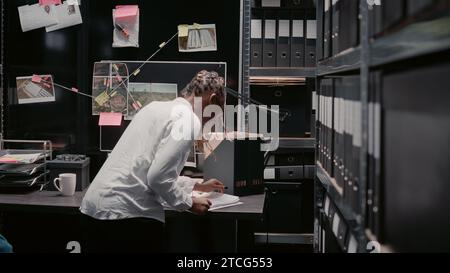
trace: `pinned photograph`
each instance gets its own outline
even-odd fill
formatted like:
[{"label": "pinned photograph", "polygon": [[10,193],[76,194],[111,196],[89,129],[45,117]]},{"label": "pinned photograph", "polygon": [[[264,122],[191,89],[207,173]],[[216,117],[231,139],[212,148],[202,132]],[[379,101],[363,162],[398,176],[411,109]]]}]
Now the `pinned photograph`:
[{"label": "pinned photograph", "polygon": [[18,103],[21,104],[41,103],[48,102],[55,102],[55,92],[54,88],[53,79],[51,75],[40,75],[42,76],[16,77]]},{"label": "pinned photograph", "polygon": [[128,90],[129,88],[128,103],[128,116],[125,118],[129,120],[141,109],[151,103],[155,101],[169,101],[173,100],[177,98],[178,90],[177,84],[163,83],[129,83]]},{"label": "pinned photograph", "polygon": [[217,47],[216,24],[207,24],[205,25],[195,24],[193,25],[181,25],[178,27],[179,33],[178,32],[179,50],[181,52],[192,52],[213,51],[217,51]]},{"label": "pinned photograph", "polygon": [[58,24],[53,26],[47,27],[46,28],[46,32],[49,32],[69,27],[77,25],[82,24],[82,18],[80,10],[80,7],[77,5],[69,5],[67,1],[62,4],[54,7],[56,16],[58,21]]},{"label": "pinned photograph", "polygon": [[128,70],[126,65],[122,63],[115,63],[112,62],[108,63],[95,63],[94,65],[92,95],[94,98],[92,102],[92,107],[93,115],[99,115],[100,113],[107,112],[120,113],[126,116],[128,113],[127,101],[128,93]]},{"label": "pinned photograph", "polygon": [[50,5],[42,6],[38,4],[33,5],[26,5],[18,7],[19,17],[23,33],[25,32],[37,29],[44,27],[54,26],[58,24],[58,17],[56,14],[56,5]]}]

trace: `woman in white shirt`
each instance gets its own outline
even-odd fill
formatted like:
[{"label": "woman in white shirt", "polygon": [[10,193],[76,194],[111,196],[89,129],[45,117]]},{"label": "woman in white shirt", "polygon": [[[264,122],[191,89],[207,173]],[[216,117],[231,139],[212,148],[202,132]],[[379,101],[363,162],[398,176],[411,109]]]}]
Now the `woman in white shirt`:
[{"label": "woman in white shirt", "polygon": [[[202,126],[207,120],[200,120],[193,111],[194,99],[201,97],[203,109],[212,104],[223,106],[225,98],[224,79],[214,72],[200,71],[181,93],[181,97],[169,102],[154,102],[145,107],[135,116],[89,188],[83,200],[80,210],[85,215],[86,229],[86,246],[88,252],[154,252],[162,249],[163,227],[165,218],[162,200],[175,209],[181,211],[189,210],[197,214],[205,214],[211,205],[210,201],[204,198],[193,198],[191,194],[193,190],[204,191],[223,191],[223,184],[215,179],[201,184],[196,184],[194,180],[179,177],[196,138],[200,134]],[[180,138],[179,125],[184,126]]]}]

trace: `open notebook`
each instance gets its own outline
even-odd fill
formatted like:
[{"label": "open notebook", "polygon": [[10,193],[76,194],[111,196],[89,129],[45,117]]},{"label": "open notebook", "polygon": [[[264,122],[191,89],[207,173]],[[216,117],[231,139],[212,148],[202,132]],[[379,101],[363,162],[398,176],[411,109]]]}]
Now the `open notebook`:
[{"label": "open notebook", "polygon": [[[201,197],[208,198],[211,202],[212,204],[209,210],[210,211],[212,211],[220,209],[235,206],[244,204],[240,201],[239,197],[231,195],[218,193],[217,192],[205,193],[201,192],[193,191],[192,196],[195,197]],[[164,201],[163,206],[170,209],[170,206],[165,202]]]},{"label": "open notebook", "polygon": [[194,191],[193,194],[194,197],[202,197],[207,198],[210,200],[212,204],[209,211],[217,210],[223,208],[235,206],[243,204],[240,200],[239,197],[231,195],[214,192],[206,193]]}]

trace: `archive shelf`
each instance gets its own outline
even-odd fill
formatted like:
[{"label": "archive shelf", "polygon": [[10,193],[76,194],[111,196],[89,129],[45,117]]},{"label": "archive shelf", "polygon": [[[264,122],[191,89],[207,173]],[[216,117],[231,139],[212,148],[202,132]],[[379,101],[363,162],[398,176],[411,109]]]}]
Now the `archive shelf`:
[{"label": "archive shelf", "polygon": [[371,44],[370,66],[377,66],[389,64],[395,62],[440,52],[450,49],[450,28],[448,27],[450,24],[450,16],[412,24],[397,32],[375,40]]},{"label": "archive shelf", "polygon": [[347,72],[352,71],[359,71],[361,64],[361,48],[360,46],[352,48],[342,52],[337,55],[323,60],[318,62],[317,71],[317,76],[322,76]]},{"label": "archive shelf", "polygon": [[314,78],[316,75],[316,68],[303,67],[295,68],[288,68],[276,67],[272,68],[268,67],[250,67],[250,78],[255,77],[270,77],[287,78],[285,77],[291,78],[295,77],[302,78]]}]

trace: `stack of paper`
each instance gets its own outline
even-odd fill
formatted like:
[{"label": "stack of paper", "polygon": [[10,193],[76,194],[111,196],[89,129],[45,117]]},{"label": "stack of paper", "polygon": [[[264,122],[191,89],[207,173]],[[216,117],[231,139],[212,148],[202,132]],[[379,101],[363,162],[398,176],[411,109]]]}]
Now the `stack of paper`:
[{"label": "stack of paper", "polygon": [[229,207],[240,205],[243,203],[240,201],[239,197],[231,195],[214,192],[206,193],[194,191],[193,194],[194,197],[201,197],[206,198],[210,200],[212,204],[209,210],[210,211],[216,210],[224,208]]},{"label": "stack of paper", "polygon": [[42,159],[44,155],[41,153],[30,153],[28,154],[6,154],[0,157],[0,163],[19,163],[30,164],[35,162],[40,159]]}]

